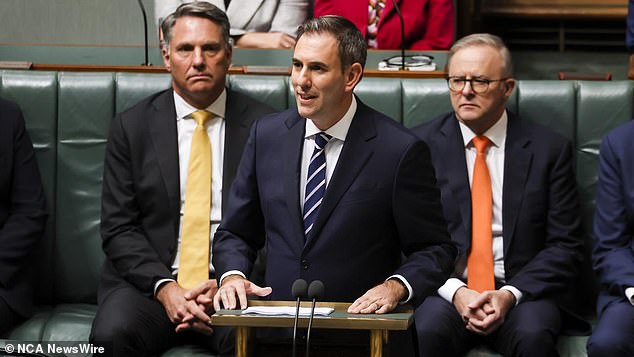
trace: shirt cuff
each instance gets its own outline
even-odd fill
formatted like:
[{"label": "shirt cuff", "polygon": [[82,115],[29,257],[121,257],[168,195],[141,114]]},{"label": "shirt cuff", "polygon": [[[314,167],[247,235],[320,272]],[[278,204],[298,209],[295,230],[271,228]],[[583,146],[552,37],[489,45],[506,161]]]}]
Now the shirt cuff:
[{"label": "shirt cuff", "polygon": [[238,275],[246,279],[246,276],[241,272],[237,270],[232,270],[228,271],[221,276],[219,280],[219,287],[224,278],[231,275]]},{"label": "shirt cuff", "polygon": [[411,286],[407,280],[401,275],[397,274],[396,274],[387,278],[386,280],[393,279],[397,279],[401,282],[402,282],[408,291],[408,295],[406,299],[399,302],[399,304],[404,304],[408,302],[412,299],[413,295],[413,290]]},{"label": "shirt cuff", "polygon": [[523,296],[523,295],[518,289],[513,286],[509,285],[506,285],[502,287],[501,286],[500,290],[507,290],[509,291],[514,295],[516,300],[515,305],[516,306],[519,304]]},{"label": "shirt cuff", "polygon": [[449,278],[445,283],[445,284],[440,287],[437,291],[440,297],[441,297],[447,301],[451,304],[453,304],[453,298],[457,290],[462,287],[467,285],[461,280],[456,278]]},{"label": "shirt cuff", "polygon": [[156,297],[157,292],[160,286],[164,284],[165,283],[169,282],[173,282],[177,281],[175,279],[171,279],[165,278],[166,279],[162,279],[158,280],[154,287],[154,296]]},{"label": "shirt cuff", "polygon": [[634,304],[634,287],[629,287],[625,289],[625,294],[628,299],[633,306]]}]

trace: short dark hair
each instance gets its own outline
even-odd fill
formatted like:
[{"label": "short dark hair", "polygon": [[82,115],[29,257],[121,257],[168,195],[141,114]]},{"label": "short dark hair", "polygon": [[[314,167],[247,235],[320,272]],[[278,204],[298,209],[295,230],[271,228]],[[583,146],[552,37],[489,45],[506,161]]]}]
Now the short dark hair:
[{"label": "short dark hair", "polygon": [[352,22],[342,16],[329,15],[316,18],[309,19],[302,24],[298,30],[297,41],[305,34],[315,34],[330,33],[336,38],[338,45],[338,50],[343,70],[354,63],[360,63],[364,68],[367,56],[367,44],[362,34]]},{"label": "short dark hair", "polygon": [[211,3],[204,1],[196,1],[194,2],[181,4],[175,11],[167,16],[161,23],[161,28],[164,38],[162,45],[168,47],[172,38],[172,29],[175,24],[177,19],[188,16],[204,18],[209,20],[221,27],[223,38],[227,47],[230,47],[230,37],[229,33],[230,27],[229,21],[224,11],[223,11]]}]

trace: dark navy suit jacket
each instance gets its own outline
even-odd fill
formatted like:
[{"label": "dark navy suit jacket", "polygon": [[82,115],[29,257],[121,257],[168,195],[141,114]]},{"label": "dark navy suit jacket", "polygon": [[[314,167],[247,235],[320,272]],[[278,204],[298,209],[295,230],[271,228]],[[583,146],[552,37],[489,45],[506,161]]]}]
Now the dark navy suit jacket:
[{"label": "dark navy suit jacket", "polygon": [[[579,208],[571,144],[563,137],[534,123],[523,121],[509,112],[505,152],[502,202],[503,244],[506,283],[519,289],[523,294],[525,300],[548,299],[560,301],[564,294],[571,291],[569,284],[576,272],[582,256],[582,242],[580,232]],[[471,244],[471,197],[463,138],[454,111],[439,117],[428,123],[413,129],[429,146],[442,196],[442,202],[452,239],[459,247],[460,261],[466,261]],[[457,269],[456,276],[460,277],[464,268],[464,264]]]},{"label": "dark navy suit jacket", "polygon": [[29,315],[32,309],[33,291],[30,269],[36,265],[28,259],[44,230],[47,215],[45,197],[33,147],[25,125],[21,110],[12,102],[0,99],[0,295],[14,311],[23,316]]},{"label": "dark navy suit jacket", "polygon": [[625,299],[624,290],[629,287],[634,287],[634,121],[608,132],[603,140],[600,150],[600,155],[594,226],[595,242],[593,254],[594,268],[598,275],[601,286],[598,302],[599,314],[609,303]]},{"label": "dark navy suit jacket", "polygon": [[273,288],[271,299],[292,300],[291,285],[298,277],[310,281],[318,279],[325,283],[325,301],[352,301],[393,274],[400,274],[412,285],[415,305],[435,291],[448,277],[453,268],[456,251],[448,236],[428,150],[425,144],[396,122],[358,101],[358,106],[314,226],[305,243],[299,195],[301,157],[305,132],[305,121],[294,109],[262,118],[253,127],[229,199],[229,207],[215,236],[213,262],[218,276],[235,269],[249,274],[256,251],[266,244],[267,256],[265,284]]}]

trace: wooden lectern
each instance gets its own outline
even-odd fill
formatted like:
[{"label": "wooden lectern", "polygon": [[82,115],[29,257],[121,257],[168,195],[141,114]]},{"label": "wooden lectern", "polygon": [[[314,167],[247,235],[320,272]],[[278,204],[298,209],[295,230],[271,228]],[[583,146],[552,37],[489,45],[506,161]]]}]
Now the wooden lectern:
[{"label": "wooden lectern", "polygon": [[[347,314],[347,308],[352,304],[348,303],[318,302],[316,307],[330,307],[336,310],[327,317],[321,316],[315,316],[311,328],[370,330],[370,347],[371,357],[382,357],[384,343],[387,343],[388,330],[407,330],[413,322],[413,311],[411,307],[405,306],[400,306],[392,313],[379,315],[373,314]],[[251,328],[256,327],[269,327],[292,328],[294,323],[294,316],[284,315],[267,316],[263,315],[243,315],[241,310],[221,310],[212,316],[212,325],[223,326],[234,326],[236,330],[236,357],[247,357],[249,353],[249,340],[252,335]],[[249,306],[296,306],[294,301],[267,301],[249,300]],[[308,325],[309,317],[299,317],[298,326],[305,329]],[[311,307],[311,302],[302,302],[301,307]]]}]

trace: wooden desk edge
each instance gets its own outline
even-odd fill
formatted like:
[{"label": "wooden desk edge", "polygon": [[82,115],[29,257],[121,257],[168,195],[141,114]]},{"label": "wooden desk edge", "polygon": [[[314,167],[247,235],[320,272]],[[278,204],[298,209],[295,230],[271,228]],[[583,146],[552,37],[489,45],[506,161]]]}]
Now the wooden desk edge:
[{"label": "wooden desk edge", "polygon": [[[51,64],[31,63],[29,69],[40,71],[59,71],[82,72],[120,72],[143,73],[168,73],[163,66],[126,66],[120,65],[60,64]],[[444,78],[446,74],[444,71],[383,71],[375,69],[364,69],[364,76],[368,77],[391,78]],[[286,68],[275,66],[271,66],[269,70],[260,68],[265,66],[230,66],[228,74],[270,75],[290,76],[290,67]]]},{"label": "wooden desk edge", "polygon": [[[409,313],[408,319],[390,319],[388,315],[384,318],[374,316],[372,317],[365,317],[361,315],[347,316],[343,318],[337,317],[320,317],[318,316],[313,319],[313,327],[318,328],[341,329],[372,330],[407,330],[413,322],[413,310],[409,307],[399,307],[396,312],[401,313]],[[293,327],[294,320],[294,316],[273,316],[251,315],[222,315],[214,314],[212,317],[212,325],[223,326],[268,327],[289,328]],[[254,300],[249,302],[250,306],[294,306],[294,301],[258,301]],[[337,311],[345,311],[351,303],[318,302],[316,307],[333,307]],[[308,317],[300,317],[298,320],[298,326],[304,328],[308,326]],[[302,302],[302,307],[310,307],[310,302]]]}]

